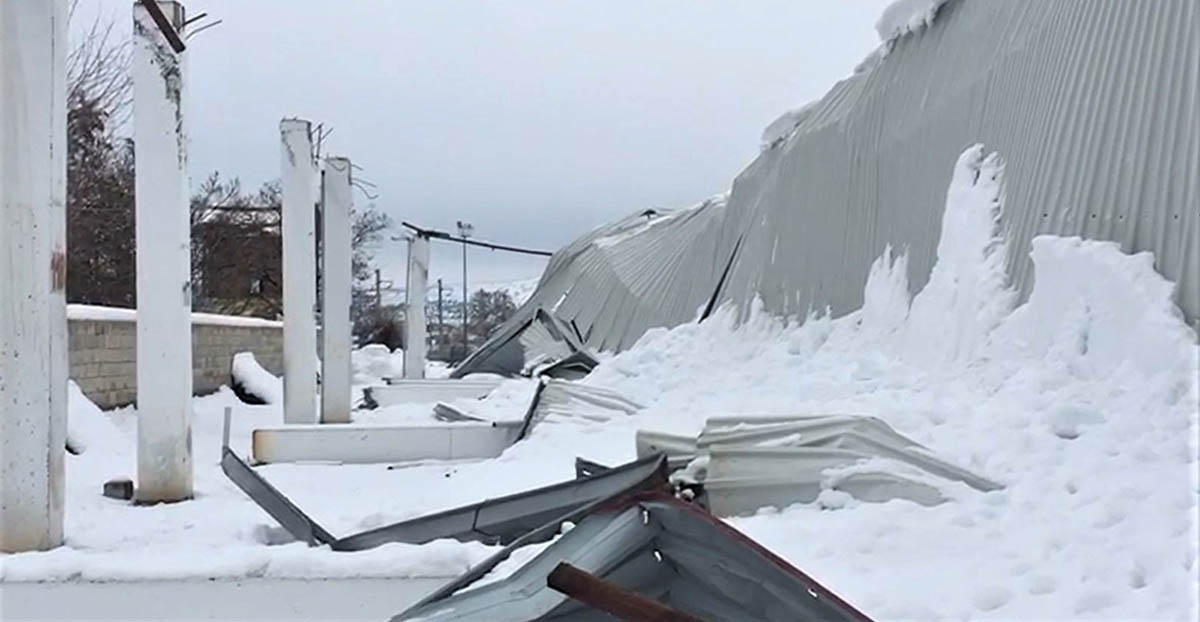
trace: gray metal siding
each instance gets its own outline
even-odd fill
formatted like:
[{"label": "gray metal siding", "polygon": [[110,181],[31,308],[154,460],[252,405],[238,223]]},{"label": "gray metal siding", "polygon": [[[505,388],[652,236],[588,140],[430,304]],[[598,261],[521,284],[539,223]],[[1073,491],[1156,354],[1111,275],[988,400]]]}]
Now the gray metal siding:
[{"label": "gray metal siding", "polygon": [[1157,270],[1177,283],[1177,300],[1191,322],[1200,314],[1200,192],[1200,109],[1197,95],[1200,60],[1200,14],[1197,1],[957,0],[943,5],[931,29],[899,39],[887,57],[839,84],[804,116],[792,136],[763,154],[735,180],[722,242],[729,249],[740,234],[746,236],[723,297],[746,306],[756,294],[776,313],[796,314],[830,306],[836,315],[859,308],[869,264],[889,245],[909,251],[909,278],[914,291],[924,285],[935,257],[945,193],[957,155],[975,142],[1000,153],[1007,164],[1003,226],[1009,242],[1008,270],[1024,296],[1033,284],[1029,239],[1045,233],[1117,241],[1125,252],[1154,251]]},{"label": "gray metal siding", "polygon": [[[1177,284],[1175,299],[1192,325],[1200,315],[1200,0],[949,0],[928,29],[894,40],[887,55],[875,55],[801,114],[793,134],[761,153],[735,180],[725,205],[710,204],[602,250],[594,241],[638,226],[642,217],[631,216],[581,238],[555,255],[532,299],[508,328],[515,331],[541,304],[551,309],[565,292],[556,316],[576,323],[591,349],[628,349],[648,328],[686,323],[709,298],[736,244],[741,243],[717,302],[736,302],[744,312],[757,295],[774,314],[799,315],[828,308],[837,316],[860,308],[869,267],[888,245],[908,255],[908,278],[913,292],[925,286],[934,261],[947,189],[957,157],[974,143],[999,153],[1006,165],[1002,229],[1008,242],[1007,271],[1024,299],[1034,283],[1029,241],[1039,233],[1118,242],[1125,253],[1154,252],[1157,271]],[[466,370],[486,363],[475,359]]]}]

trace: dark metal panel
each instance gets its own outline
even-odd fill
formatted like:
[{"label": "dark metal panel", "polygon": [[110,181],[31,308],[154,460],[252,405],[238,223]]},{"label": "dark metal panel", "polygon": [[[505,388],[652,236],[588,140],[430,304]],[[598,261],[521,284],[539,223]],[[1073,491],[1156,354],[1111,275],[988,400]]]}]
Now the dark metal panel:
[{"label": "dark metal panel", "polygon": [[[667,485],[665,464],[659,455],[629,463],[583,480],[578,479],[493,499],[381,527],[339,539],[331,545],[337,550],[363,550],[391,542],[423,543],[441,538],[508,544],[548,523],[559,524],[574,511],[591,503],[635,490],[661,488]],[[537,536],[524,541],[528,543],[541,541]]]},{"label": "dark metal panel", "polygon": [[337,540],[333,536],[297,507],[291,501],[236,455],[226,445],[222,450],[221,467],[226,476],[295,538],[312,546],[332,544]]},{"label": "dark metal panel", "polygon": [[869,618],[801,572],[710,514],[668,495],[659,493],[627,496],[593,508],[580,524],[506,579],[472,590],[461,591],[495,564],[475,570],[395,618],[394,622],[417,619],[442,622],[484,619],[497,621],[538,620],[606,620],[547,588],[546,577],[562,560],[627,589],[656,599],[704,619],[763,620],[773,622],[810,619],[861,622]]}]

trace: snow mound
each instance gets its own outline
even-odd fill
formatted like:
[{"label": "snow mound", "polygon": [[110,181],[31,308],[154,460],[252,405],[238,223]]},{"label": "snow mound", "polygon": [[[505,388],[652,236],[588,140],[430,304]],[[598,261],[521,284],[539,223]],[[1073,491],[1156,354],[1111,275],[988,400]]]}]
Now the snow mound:
[{"label": "snow mound", "polygon": [[235,354],[232,361],[231,376],[232,388],[241,400],[249,404],[283,404],[283,381],[269,372],[260,365],[252,352],[240,352]]},{"label": "snow mound", "polygon": [[94,449],[99,452],[116,452],[128,448],[128,442],[109,418],[99,407],[89,400],[74,380],[69,380],[68,388],[67,446],[70,452],[79,455]]},{"label": "snow mound", "polygon": [[[725,306],[703,323],[649,331],[635,346],[600,365],[584,382],[602,384],[647,406],[634,417],[637,426],[694,436],[709,415],[796,415],[841,412],[874,415],[944,459],[1005,482],[1006,490],[970,495],[928,509],[903,500],[871,505],[829,493],[810,503],[730,521],[877,619],[1008,619],[1097,617],[1111,619],[1197,619],[1196,585],[1200,580],[1197,418],[1200,411],[1200,349],[1170,297],[1173,286],[1154,270],[1152,256],[1123,254],[1116,244],[1051,237],[1036,238],[1031,249],[1037,275],[1027,302],[1017,308],[1004,272],[1005,244],[997,219],[1003,207],[1003,162],[976,145],[959,157],[948,192],[936,265],[925,287],[909,301],[906,257],[886,248],[867,276],[863,308],[838,319],[819,313],[798,321],[769,317],[756,305],[740,324],[738,309]],[[547,429],[530,442],[571,443]],[[931,598],[930,585],[953,586]]]},{"label": "snow mound", "polygon": [[1180,312],[1172,303],[1173,284],[1161,278],[1154,268],[1154,258],[1151,253],[1123,254],[1116,242],[1040,236],[1031,241],[1037,282],[1027,304],[1017,311],[997,337],[999,341],[1022,348],[1027,356],[1069,356],[1090,367],[1109,369],[1129,365],[1148,376],[1194,363],[1195,351],[1188,345],[1191,334]]},{"label": "snow mound", "polygon": [[1013,308],[1017,296],[1009,287],[1004,266],[1007,250],[999,225],[1002,208],[1004,166],[998,154],[984,155],[983,145],[974,145],[963,152],[956,163],[947,194],[936,260],[926,286],[912,300],[905,346],[907,356],[927,363],[931,357],[957,359],[968,357],[976,351],[986,336]]},{"label": "snow mound", "polygon": [[384,379],[402,376],[403,362],[403,349],[397,348],[394,353],[384,344],[369,344],[352,351],[351,355],[355,384],[380,384]]},{"label": "snow mound", "polygon": [[882,42],[890,42],[907,34],[918,32],[932,24],[940,8],[947,0],[893,0],[883,11],[875,24],[875,28]]}]

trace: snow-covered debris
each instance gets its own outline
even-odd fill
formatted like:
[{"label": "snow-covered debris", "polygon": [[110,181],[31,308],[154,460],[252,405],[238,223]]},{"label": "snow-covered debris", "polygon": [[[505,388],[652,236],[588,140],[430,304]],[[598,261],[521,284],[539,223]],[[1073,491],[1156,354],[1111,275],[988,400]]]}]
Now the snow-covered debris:
[{"label": "snow-covered debris", "polygon": [[269,372],[260,365],[252,352],[239,352],[233,356],[231,371],[231,382],[233,390],[244,402],[252,404],[283,404],[283,381]]},{"label": "snow-covered debris", "polygon": [[886,43],[907,34],[916,32],[931,25],[935,18],[940,7],[944,4],[947,0],[893,0],[883,11],[875,24],[875,28],[881,40]]}]

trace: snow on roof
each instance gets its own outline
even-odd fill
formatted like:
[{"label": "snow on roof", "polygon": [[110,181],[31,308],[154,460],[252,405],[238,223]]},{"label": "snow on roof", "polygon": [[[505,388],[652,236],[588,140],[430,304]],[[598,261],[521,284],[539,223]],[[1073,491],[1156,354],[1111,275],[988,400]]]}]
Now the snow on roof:
[{"label": "snow on roof", "polygon": [[882,12],[875,25],[876,30],[882,42],[887,43],[904,35],[917,32],[931,24],[934,20],[939,8],[948,0],[893,0]]}]

